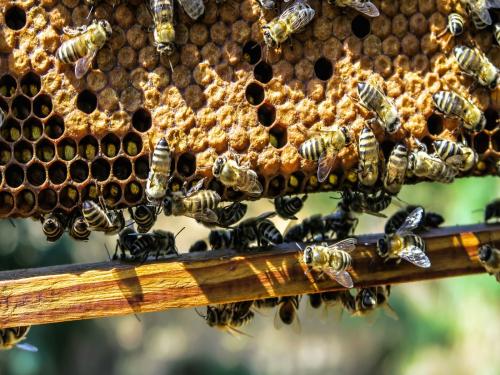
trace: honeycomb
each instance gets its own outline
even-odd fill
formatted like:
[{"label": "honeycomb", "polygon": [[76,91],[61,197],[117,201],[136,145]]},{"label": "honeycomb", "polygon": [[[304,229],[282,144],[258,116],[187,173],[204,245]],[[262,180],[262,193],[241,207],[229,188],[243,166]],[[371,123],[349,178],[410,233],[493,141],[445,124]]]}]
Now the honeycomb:
[{"label": "honeycomb", "polygon": [[[318,0],[308,1],[316,11],[315,19],[300,33],[296,34],[277,51],[264,47],[261,25],[276,16],[275,11],[262,11],[256,0],[230,0],[218,5],[214,0],[205,1],[205,14],[194,22],[176,5],[176,52],[171,56],[158,56],[149,27],[153,24],[144,0],[101,1],[88,19],[89,8],[82,0],[0,1],[0,106],[7,115],[0,132],[0,217],[35,216],[57,209],[70,213],[85,200],[102,194],[110,208],[132,206],[142,201],[149,165],[149,153],[160,137],[165,136],[174,152],[174,188],[207,176],[207,186],[218,191],[227,201],[245,198],[242,193],[224,187],[212,177],[210,167],[218,155],[232,149],[258,173],[267,197],[304,192],[335,190],[354,185],[357,160],[356,142],[341,151],[329,179],[320,185],[315,176],[317,164],[299,157],[298,147],[319,128],[336,124],[349,126],[357,136],[372,114],[356,105],[350,96],[356,96],[356,83],[363,80],[379,86],[397,103],[404,124],[395,134],[389,135],[376,125],[375,131],[386,159],[396,142],[412,136],[429,145],[437,138],[457,139],[457,121],[434,113],[431,95],[441,89],[451,89],[473,100],[485,113],[488,121],[485,131],[466,137],[480,155],[480,163],[466,175],[495,174],[500,153],[500,131],[498,127],[500,87],[492,92],[480,87],[471,88],[472,80],[460,74],[451,54],[452,40],[436,37],[446,26],[447,13],[460,8],[457,0],[374,0],[382,15],[370,19],[348,8],[339,8]],[[65,39],[62,27],[87,25],[92,18],[109,20],[113,28],[113,36],[98,53],[88,74],[81,81],[75,78],[73,66],[60,63],[55,57],[56,50]],[[496,66],[500,66],[500,49],[495,43],[491,29],[469,32],[458,41],[466,42],[471,37]]]}]

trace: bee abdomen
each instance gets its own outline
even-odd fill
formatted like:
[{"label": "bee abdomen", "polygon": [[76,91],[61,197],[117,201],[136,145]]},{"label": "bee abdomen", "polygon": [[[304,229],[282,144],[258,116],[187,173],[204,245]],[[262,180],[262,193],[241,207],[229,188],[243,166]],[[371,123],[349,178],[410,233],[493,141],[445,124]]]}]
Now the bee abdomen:
[{"label": "bee abdomen", "polygon": [[69,233],[69,235],[77,240],[83,240],[81,241],[87,240],[90,234],[89,226],[88,225],[85,220],[83,216],[77,216],[73,221],[70,228]]},{"label": "bee abdomen", "polygon": [[260,233],[264,240],[265,240],[273,244],[279,244],[283,242],[283,237],[282,235],[271,221],[267,220],[264,221],[260,223],[258,228]]},{"label": "bee abdomen", "polygon": [[323,138],[319,137],[315,137],[306,141],[299,146],[299,154],[304,158],[308,160],[314,160],[314,161],[318,160],[325,149],[325,144]]},{"label": "bee abdomen", "polygon": [[465,20],[464,19],[460,14],[456,13],[451,13],[448,17],[448,27],[452,35],[457,36],[463,33]]},{"label": "bee abdomen", "polygon": [[147,253],[151,251],[155,251],[155,239],[151,236],[143,236],[135,241],[131,249],[131,254],[134,256]]},{"label": "bee abdomen", "polygon": [[171,153],[169,147],[165,138],[161,138],[161,139],[156,146],[153,153],[152,161],[151,166],[151,170],[152,170],[158,173],[162,173],[169,174],[170,169],[171,157]]},{"label": "bee abdomen", "polygon": [[62,44],[59,48],[56,53],[56,57],[61,61],[65,63],[73,63],[84,56],[85,56],[87,50],[86,45],[80,37],[75,38],[67,41]]},{"label": "bee abdomen", "polygon": [[109,219],[106,214],[95,202],[91,201],[85,201],[82,206],[82,210],[83,216],[88,225],[92,229],[98,229],[102,230],[106,229],[111,226]]},{"label": "bee abdomen", "polygon": [[462,155],[462,152],[459,146],[454,142],[453,142],[446,140],[436,140],[433,144],[437,155],[443,160],[445,160],[452,156],[458,155]]},{"label": "bee abdomen", "polygon": [[404,247],[414,246],[419,248],[423,251],[425,251],[425,243],[423,239],[419,236],[414,234],[409,234],[405,236],[404,237]]},{"label": "bee abdomen", "polygon": [[364,105],[370,109],[376,111],[377,105],[381,100],[381,94],[376,88],[369,84],[365,82],[359,82],[357,86],[359,98]]},{"label": "bee abdomen", "polygon": [[214,191],[210,190],[202,190],[193,196],[185,199],[185,203],[188,210],[193,211],[199,211],[209,209],[213,209],[217,207],[221,199],[218,193]]}]

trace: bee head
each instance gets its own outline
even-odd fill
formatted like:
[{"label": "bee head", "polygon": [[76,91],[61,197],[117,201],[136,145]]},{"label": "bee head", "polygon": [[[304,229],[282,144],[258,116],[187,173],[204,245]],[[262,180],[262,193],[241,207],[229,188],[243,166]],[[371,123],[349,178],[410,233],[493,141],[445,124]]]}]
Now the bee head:
[{"label": "bee head", "polygon": [[102,27],[105,32],[107,38],[109,38],[112,34],[112,28],[110,24],[107,20],[99,20],[98,23],[100,27]]},{"label": "bee head", "polygon": [[263,30],[263,38],[265,43],[268,47],[273,48],[273,49],[278,47],[278,43],[272,38],[271,32],[269,28],[264,27]]},{"label": "bee head", "polygon": [[173,43],[171,42],[158,42],[160,43],[156,43],[156,47],[157,51],[160,55],[163,54],[167,55],[168,56],[172,55],[175,50],[175,47]]},{"label": "bee head", "polygon": [[303,256],[303,260],[306,265],[308,265],[312,264],[313,260],[313,250],[311,246],[308,246],[304,251]]},{"label": "bee head", "polygon": [[172,197],[168,196],[163,200],[163,211],[166,217],[172,215],[172,206],[173,200],[172,202]]},{"label": "bee head", "polygon": [[345,140],[345,144],[346,146],[350,144],[352,141],[352,139],[349,131],[347,127],[345,126],[341,126],[340,129],[344,136]]},{"label": "bee head", "polygon": [[387,255],[388,251],[388,241],[387,236],[384,236],[384,237],[378,240],[377,243],[377,250],[378,254],[382,257],[384,257]]},{"label": "bee head", "polygon": [[491,258],[492,253],[492,249],[491,245],[485,244],[487,245],[482,245],[479,249],[479,259],[484,262]]},{"label": "bee head", "polygon": [[362,289],[360,292],[361,304],[363,308],[368,309],[372,309],[376,306],[377,302],[377,299],[375,294],[369,289]]},{"label": "bee head", "polygon": [[497,78],[492,81],[489,85],[489,89],[491,90],[495,90],[498,84],[500,79],[499,80],[499,76],[497,73]]},{"label": "bee head", "polygon": [[227,162],[227,158],[224,156],[219,156],[214,163],[212,170],[212,172],[215,177],[219,177],[226,162]]}]

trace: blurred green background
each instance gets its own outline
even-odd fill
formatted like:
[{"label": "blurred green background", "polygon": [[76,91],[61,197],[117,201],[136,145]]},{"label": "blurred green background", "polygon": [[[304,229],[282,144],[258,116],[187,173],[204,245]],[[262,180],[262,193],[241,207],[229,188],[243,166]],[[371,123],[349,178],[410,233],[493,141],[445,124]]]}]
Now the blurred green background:
[{"label": "blurred green background", "polygon": [[[400,285],[393,288],[391,304],[399,316],[397,321],[379,313],[375,321],[331,314],[326,322],[321,322],[320,313],[311,309],[306,298],[302,300],[300,314],[302,333],[298,335],[287,329],[277,330],[273,327],[273,311],[256,315],[255,320],[243,330],[253,337],[237,337],[212,329],[190,309],[140,315],[140,322],[132,316],[33,327],[27,341],[39,347],[39,353],[29,353],[18,349],[0,352],[0,374],[18,375],[89,374],[151,375],[156,374],[313,374],[337,373],[348,374],[500,374],[500,300],[499,286],[491,276],[480,275]],[[15,220],[16,228],[4,219],[0,224],[0,269],[4,270],[80,262],[93,262],[107,259],[104,243],[113,249],[115,239],[94,233],[88,243],[76,243],[65,236],[53,245],[45,241],[39,223],[28,220]],[[450,185],[426,184],[405,187],[399,197],[407,203],[422,204],[426,209],[444,214],[447,225],[476,223],[482,221],[484,205],[500,195],[500,182],[497,177],[460,179]],[[325,213],[335,208],[336,202],[327,193],[311,195],[299,216],[303,218],[314,213]],[[174,222],[163,217],[156,225],[175,232],[186,225],[197,230],[201,239],[207,236],[207,230],[188,219]],[[382,232],[384,220],[364,214],[356,233]],[[272,208],[268,201],[250,205],[249,214],[256,214]],[[180,249],[188,249],[190,236],[180,236],[177,241]],[[389,215],[399,208],[393,205],[385,213]],[[278,228],[285,229],[286,222],[277,220]]]}]

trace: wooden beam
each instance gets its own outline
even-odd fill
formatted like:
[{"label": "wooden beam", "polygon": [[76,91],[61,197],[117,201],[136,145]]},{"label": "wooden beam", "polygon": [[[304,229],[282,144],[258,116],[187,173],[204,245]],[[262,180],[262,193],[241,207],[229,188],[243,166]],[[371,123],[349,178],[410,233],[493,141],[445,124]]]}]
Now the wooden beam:
[{"label": "wooden beam", "polygon": [[[316,282],[312,274],[304,275],[305,267],[295,244],[284,244],[270,251],[241,254],[230,250],[188,254],[173,259],[151,262],[140,265],[117,262],[58,266],[36,269],[0,272],[0,328],[24,325],[41,324],[165,310],[171,308],[195,307],[210,304],[249,300],[267,297],[292,295],[339,289],[339,285],[329,279]],[[422,269],[403,261],[398,265],[391,262],[383,263],[375,252],[375,242],[381,235],[358,236],[358,247],[353,253],[353,269],[351,273],[356,287],[400,283],[484,272],[477,259],[477,247],[482,243],[500,244],[500,225],[480,225],[449,227],[430,231],[422,235],[426,241],[428,255],[432,262],[431,269]]]}]

